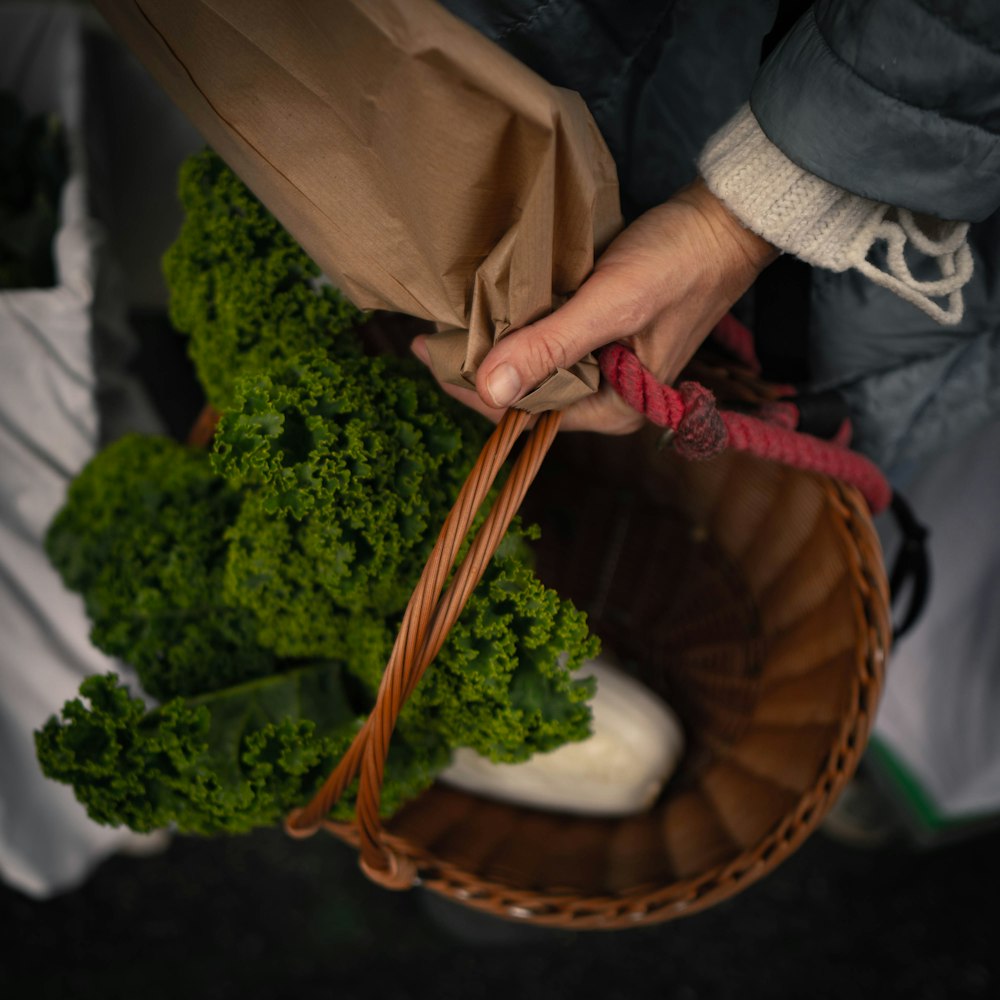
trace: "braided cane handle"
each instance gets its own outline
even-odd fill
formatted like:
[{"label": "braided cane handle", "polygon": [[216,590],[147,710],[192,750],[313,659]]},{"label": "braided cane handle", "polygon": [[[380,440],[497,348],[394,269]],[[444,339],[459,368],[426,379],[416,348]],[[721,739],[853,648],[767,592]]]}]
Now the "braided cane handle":
[{"label": "braided cane handle", "polygon": [[369,718],[316,795],[304,808],[291,812],[284,826],[293,837],[313,834],[360,770],[356,813],[362,869],[375,880],[390,888],[406,888],[414,883],[416,873],[411,863],[392,853],[382,841],[382,827],[379,813],[385,762],[393,729],[405,702],[440,649],[502,539],[558,430],[560,414],[554,411],[542,415],[529,436],[497,498],[446,591],[442,594],[445,581],[470,527],[521,431],[527,426],[531,416],[513,408],[506,413],[484,447],[451,509],[407,606]]}]

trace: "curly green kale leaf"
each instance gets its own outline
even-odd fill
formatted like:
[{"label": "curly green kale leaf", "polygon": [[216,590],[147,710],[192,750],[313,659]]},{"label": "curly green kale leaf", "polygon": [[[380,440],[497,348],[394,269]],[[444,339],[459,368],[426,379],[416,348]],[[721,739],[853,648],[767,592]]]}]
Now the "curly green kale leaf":
[{"label": "curly green kale leaf", "polygon": [[229,534],[230,552],[225,591],[228,600],[255,611],[268,638],[283,655],[320,655],[323,651],[302,642],[314,629],[313,618],[331,623],[340,615],[369,610],[384,616],[403,609],[437,532],[478,449],[477,435],[451,414],[433,384],[408,377],[414,366],[384,358],[334,359],[305,355],[281,368],[239,380],[235,408],[221,420],[215,439],[214,464],[228,482],[252,494]]},{"label": "curly green kale leaf", "polygon": [[[588,702],[594,692],[593,681],[573,679],[572,672],[599,651],[599,641],[589,633],[585,615],[540,582],[526,561],[523,528],[515,521],[501,551],[496,555],[442,647],[403,709],[397,729],[413,742],[443,737],[450,750],[464,745],[497,762],[515,762],[589,736],[591,715]],[[378,662],[387,659],[394,633],[388,629],[382,634],[381,657],[376,647],[380,635],[372,628],[366,655],[353,657],[348,668],[373,695],[382,677]]]},{"label": "curly green kale leaf", "polygon": [[92,625],[92,642],[102,650],[135,666],[145,691],[158,698],[209,691],[273,671],[275,656],[256,640],[257,622],[247,610],[226,606],[222,597],[226,552],[225,531],[237,518],[243,499],[213,472],[208,455],[163,438],[130,435],[101,451],[70,485],[67,501],[48,529],[45,549],[68,587],[82,594]]},{"label": "curly green kale leaf", "polygon": [[[71,701],[36,734],[36,751],[45,775],[71,786],[93,820],[106,825],[124,825],[141,832],[173,825],[181,832],[200,834],[243,833],[256,827],[277,825],[289,810],[307,802],[345,751],[362,721],[353,707],[339,665],[325,662],[196,698],[176,699],[150,711],[111,675],[90,677],[81,684],[81,697]],[[446,761],[448,752],[395,740],[390,750],[382,799],[383,815],[391,815],[405,802],[423,791]],[[353,811],[353,789],[337,808],[336,815],[346,819]]]},{"label": "curly green kale leaf", "polygon": [[360,342],[350,334],[364,315],[320,277],[318,267],[218,156],[207,150],[188,159],[180,171],[179,192],[186,217],[179,235],[164,257],[164,273],[170,292],[170,317],[176,329],[190,336],[189,351],[209,402],[223,413],[233,405],[233,382],[240,373],[267,368],[303,350],[320,346],[334,356],[360,353]]},{"label": "curly green kale leaf", "polygon": [[528,565],[517,558],[498,556],[448,637],[435,668],[426,675],[427,684],[415,692],[411,713],[415,720],[434,720],[435,727],[447,733],[452,746],[466,746],[495,761],[517,762],[569,742],[585,739],[590,733],[591,710],[587,701],[595,694],[593,681],[572,679],[572,672],[599,652],[599,641],[589,633],[585,615],[540,582]]}]

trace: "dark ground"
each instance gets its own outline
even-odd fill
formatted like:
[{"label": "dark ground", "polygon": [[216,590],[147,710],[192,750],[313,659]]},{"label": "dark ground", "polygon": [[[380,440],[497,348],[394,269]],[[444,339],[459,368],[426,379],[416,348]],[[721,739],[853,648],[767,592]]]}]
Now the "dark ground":
[{"label": "dark ground", "polygon": [[729,901],[698,915],[643,929],[615,932],[557,932],[511,925],[476,915],[420,891],[397,895],[373,886],[358,872],[350,849],[325,835],[300,843],[275,830],[228,840],[176,839],[165,853],[151,858],[113,858],[76,893],[39,903],[0,889],[0,920],[5,928],[0,995],[45,998],[282,998],[309,991],[318,996],[388,1000],[419,997],[608,1000],[654,997],[662,1000],[880,998],[953,1000],[1000,997],[996,889],[1000,881],[1000,834],[931,852],[848,849],[818,834],[772,875]]},{"label": "dark ground", "polygon": [[[1000,923],[995,902],[1000,876],[1000,830],[932,851],[900,846],[871,851],[845,847],[820,833],[768,878],[714,909],[665,924],[619,932],[555,932],[486,918],[422,891],[396,895],[371,885],[358,871],[352,850],[325,835],[300,843],[275,830],[228,840],[176,838],[165,853],[149,858],[115,857],[74,893],[41,903],[0,887],[0,997],[117,998],[284,998],[307,990],[341,999],[403,1000],[416,997],[605,1000],[833,1000],[954,1000],[1000,997]],[[184,435],[201,403],[182,346],[160,313],[132,316],[143,347],[136,366],[174,434]]]}]

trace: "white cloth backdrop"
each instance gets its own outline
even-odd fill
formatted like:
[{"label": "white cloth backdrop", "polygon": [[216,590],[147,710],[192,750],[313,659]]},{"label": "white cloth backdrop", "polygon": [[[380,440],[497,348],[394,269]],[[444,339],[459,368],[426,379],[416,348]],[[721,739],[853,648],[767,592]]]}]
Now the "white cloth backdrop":
[{"label": "white cloth backdrop", "polygon": [[130,831],[105,828],[90,821],[69,788],[44,779],[34,756],[33,732],[75,694],[85,675],[121,668],[92,647],[81,599],[67,591],[45,557],[42,543],[49,521],[62,504],[68,483],[98,448],[102,438],[129,429],[156,431],[159,425],[140,388],[123,367],[132,337],[125,322],[125,297],[107,250],[107,228],[92,217],[87,186],[95,142],[82,81],[94,24],[84,9],[43,4],[0,5],[0,88],[14,91],[29,112],[56,112],[61,118],[71,138],[72,175],[62,194],[62,217],[54,248],[58,285],[53,288],[0,292],[0,879],[29,895],[42,898],[75,887],[106,855],[138,840]]},{"label": "white cloth backdrop", "polygon": [[[874,756],[873,765],[900,764],[910,776],[906,787],[896,787],[901,802],[924,807],[919,822],[948,828],[1000,817],[1000,421],[992,421],[958,447],[932,461],[908,478],[901,490],[928,528],[932,577],[930,602],[914,629],[900,640],[891,657],[885,691],[876,721],[874,739],[884,754]],[[899,785],[899,775],[883,767],[882,781]],[[895,544],[887,527],[886,547],[891,556]],[[934,830],[919,831],[933,841]]]}]

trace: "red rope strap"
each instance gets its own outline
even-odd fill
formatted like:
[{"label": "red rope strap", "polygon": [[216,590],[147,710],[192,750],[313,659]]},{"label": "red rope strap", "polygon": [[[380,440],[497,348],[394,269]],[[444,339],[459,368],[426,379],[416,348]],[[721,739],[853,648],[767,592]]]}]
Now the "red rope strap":
[{"label": "red rope strap", "polygon": [[695,382],[681,382],[677,389],[657,381],[632,352],[619,343],[604,347],[599,358],[603,375],[630,406],[642,413],[653,423],[673,430],[675,449],[688,459],[708,458],[727,447],[802,469],[822,473],[855,486],[861,491],[874,514],[887,508],[891,498],[891,488],[881,471],[868,459],[838,443],[830,442],[793,430],[783,413],[780,421],[770,422],[734,411],[719,411],[712,392]]}]

